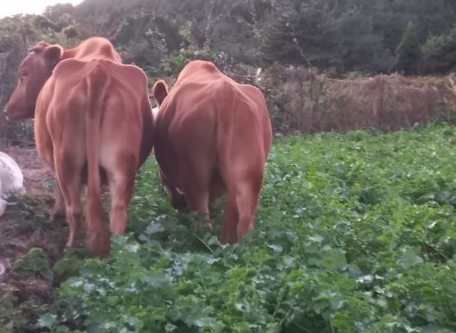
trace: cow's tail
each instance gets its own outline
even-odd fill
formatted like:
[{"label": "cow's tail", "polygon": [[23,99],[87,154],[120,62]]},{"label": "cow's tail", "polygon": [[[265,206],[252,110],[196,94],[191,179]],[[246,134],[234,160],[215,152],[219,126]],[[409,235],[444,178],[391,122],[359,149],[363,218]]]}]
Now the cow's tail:
[{"label": "cow's tail", "polygon": [[108,229],[103,220],[103,210],[101,196],[100,163],[101,131],[101,123],[103,114],[105,110],[108,94],[108,89],[110,78],[101,60],[96,62],[87,77],[87,96],[88,104],[85,113],[87,170],[87,246],[94,255],[103,256],[108,254],[110,246],[109,233]]}]

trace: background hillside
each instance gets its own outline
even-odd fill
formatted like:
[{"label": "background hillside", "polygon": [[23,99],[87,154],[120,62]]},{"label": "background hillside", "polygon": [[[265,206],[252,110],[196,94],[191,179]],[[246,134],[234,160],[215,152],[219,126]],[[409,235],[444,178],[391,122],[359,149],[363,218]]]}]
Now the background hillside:
[{"label": "background hillside", "polygon": [[[456,2],[447,0],[378,0],[374,3],[357,0],[132,0],[86,0],[79,5],[63,4],[48,7],[42,15],[20,15],[0,19],[0,108],[4,106],[15,83],[16,70],[28,47],[41,39],[68,47],[73,46],[89,36],[100,35],[111,39],[126,63],[135,63],[144,69],[152,80],[158,77],[169,77],[171,82],[174,76],[189,59],[200,58],[212,60],[224,71],[238,80],[257,84],[266,94],[276,130],[310,132],[332,129],[341,130],[386,123],[372,120],[338,126],[337,120],[342,112],[354,112],[365,104],[362,97],[355,108],[347,104],[346,89],[339,94],[333,91],[331,96],[315,96],[322,88],[314,84],[316,78],[339,79],[357,78],[384,74],[399,73],[406,76],[434,76],[430,83],[425,79],[413,88],[421,89],[423,85],[439,91],[439,97],[430,97],[429,90],[422,93],[424,100],[417,105],[426,105],[426,119],[438,114],[448,114],[453,108],[452,99],[448,105],[452,83],[446,76],[436,84],[435,77],[450,74],[456,66]],[[24,136],[23,125],[4,125],[4,119],[0,117],[0,126],[4,137],[14,138]],[[297,126],[302,120],[294,117],[302,111],[298,116],[304,119],[311,114],[313,125]],[[285,90],[295,83],[309,89],[290,93]],[[408,90],[395,85],[393,97],[384,96],[385,101]],[[408,121],[396,124],[388,121],[386,128],[406,127]],[[325,118],[321,119],[316,111],[331,112],[330,123]],[[378,95],[370,95],[365,98],[378,100],[367,105],[380,105]],[[399,106],[391,105],[387,112],[400,112]],[[325,80],[325,88],[334,82]],[[283,78],[289,78],[293,72],[291,83]],[[372,89],[360,89],[368,94]],[[368,113],[379,113],[372,109]],[[259,76],[258,67],[263,69]]]}]

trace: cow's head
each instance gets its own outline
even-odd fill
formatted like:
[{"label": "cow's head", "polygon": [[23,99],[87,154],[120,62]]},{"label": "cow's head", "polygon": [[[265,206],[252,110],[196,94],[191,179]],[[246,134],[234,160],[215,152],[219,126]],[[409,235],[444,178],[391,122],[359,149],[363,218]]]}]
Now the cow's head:
[{"label": "cow's head", "polygon": [[29,50],[29,53],[19,66],[18,75],[18,81],[5,108],[6,115],[9,119],[13,120],[33,118],[38,95],[41,89],[47,80],[51,75],[53,69],[60,60],[63,50],[59,45],[50,45],[45,42],[40,42]]}]

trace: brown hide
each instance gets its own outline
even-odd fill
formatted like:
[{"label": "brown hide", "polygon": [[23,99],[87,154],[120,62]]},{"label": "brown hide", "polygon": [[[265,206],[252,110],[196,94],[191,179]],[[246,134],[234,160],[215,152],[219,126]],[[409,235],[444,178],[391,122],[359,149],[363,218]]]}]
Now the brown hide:
[{"label": "brown hide", "polygon": [[19,68],[19,81],[5,109],[9,119],[35,118],[35,138],[37,151],[43,161],[55,171],[57,182],[56,201],[52,215],[66,215],[69,225],[68,246],[74,246],[83,218],[83,212],[80,195],[82,186],[87,183],[87,245],[93,254],[103,256],[109,252],[109,232],[103,220],[103,210],[101,200],[101,183],[107,182],[110,193],[109,227],[112,234],[120,235],[124,232],[127,208],[132,192],[136,173],[151,151],[153,141],[153,123],[147,89],[147,77],[141,69],[135,66],[122,64],[118,55],[109,41],[99,37],[89,38],[73,49],[64,50],[60,47],[42,42],[31,49],[31,53],[24,59]]},{"label": "brown hide", "polygon": [[257,203],[263,177],[264,168],[271,144],[272,136],[271,126],[264,98],[260,90],[253,86],[237,83],[220,72],[213,63],[202,61],[192,61],[184,67],[170,93],[166,94],[166,84],[161,80],[154,85],[152,93],[160,105],[156,118],[154,148],[156,158],[161,170],[162,180],[176,208],[187,204],[189,208],[199,212],[201,220],[209,218],[209,204],[225,193],[226,197],[220,239],[224,243],[238,242],[253,226]]}]

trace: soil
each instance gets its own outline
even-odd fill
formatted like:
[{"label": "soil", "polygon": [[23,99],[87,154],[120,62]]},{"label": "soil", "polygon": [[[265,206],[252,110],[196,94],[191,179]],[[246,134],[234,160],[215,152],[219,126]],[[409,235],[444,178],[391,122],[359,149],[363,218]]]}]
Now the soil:
[{"label": "soil", "polygon": [[48,257],[51,266],[62,256],[67,234],[67,229],[65,221],[49,222],[49,214],[53,201],[53,189],[54,179],[52,171],[41,161],[37,155],[35,148],[26,148],[13,147],[2,150],[16,160],[21,168],[24,176],[25,195],[15,199],[7,206],[5,213],[0,219],[0,261],[6,269],[6,277],[0,283],[0,301],[7,292],[14,292],[14,299],[18,302],[17,306],[32,298],[41,303],[47,303],[52,301],[52,294],[53,282],[38,274],[30,273],[25,273],[16,268],[14,264],[17,260],[25,255],[32,248],[41,248]]}]

